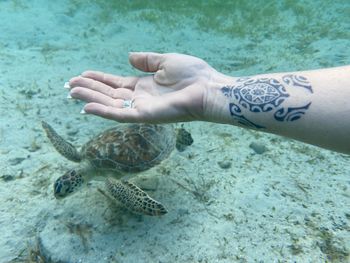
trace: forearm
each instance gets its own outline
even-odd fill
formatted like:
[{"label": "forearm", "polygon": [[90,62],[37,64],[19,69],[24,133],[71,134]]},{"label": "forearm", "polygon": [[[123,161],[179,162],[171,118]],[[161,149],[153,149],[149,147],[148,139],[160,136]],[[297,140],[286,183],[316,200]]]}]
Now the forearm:
[{"label": "forearm", "polygon": [[287,73],[282,73],[259,75],[241,78],[232,78],[218,75],[213,82],[204,99],[205,113],[212,121],[237,125],[285,136],[333,150],[350,154],[350,66],[319,70]]}]

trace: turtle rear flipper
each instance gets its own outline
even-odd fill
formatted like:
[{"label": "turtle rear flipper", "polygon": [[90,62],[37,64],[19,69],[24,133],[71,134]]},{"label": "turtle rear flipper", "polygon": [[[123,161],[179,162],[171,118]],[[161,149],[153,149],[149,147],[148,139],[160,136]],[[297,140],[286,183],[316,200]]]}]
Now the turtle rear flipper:
[{"label": "turtle rear flipper", "polygon": [[144,214],[152,216],[159,216],[167,213],[167,211],[163,205],[150,197],[148,194],[135,185],[127,181],[123,180],[116,180],[111,178],[107,178],[106,183],[106,187],[110,195],[125,206],[128,209],[133,212]]},{"label": "turtle rear flipper", "polygon": [[56,132],[49,124],[44,121],[42,121],[42,126],[45,131],[47,136],[54,147],[58,152],[66,158],[70,160],[75,162],[79,162],[81,161],[81,157],[79,153],[73,145],[65,140],[59,135]]}]

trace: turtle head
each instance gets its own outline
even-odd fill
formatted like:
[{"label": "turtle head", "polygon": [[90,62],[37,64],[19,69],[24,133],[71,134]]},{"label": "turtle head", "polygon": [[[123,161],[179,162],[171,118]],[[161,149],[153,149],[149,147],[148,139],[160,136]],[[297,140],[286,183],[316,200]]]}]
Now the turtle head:
[{"label": "turtle head", "polygon": [[176,149],[180,152],[184,151],[187,147],[188,146],[192,145],[193,141],[193,139],[191,133],[186,130],[185,129],[182,124],[181,128],[179,128],[177,129],[176,138]]},{"label": "turtle head", "polygon": [[68,171],[62,176],[57,179],[54,184],[54,194],[57,199],[63,198],[75,192],[80,188],[83,186],[84,180],[82,174],[78,171],[74,169],[72,169]]}]

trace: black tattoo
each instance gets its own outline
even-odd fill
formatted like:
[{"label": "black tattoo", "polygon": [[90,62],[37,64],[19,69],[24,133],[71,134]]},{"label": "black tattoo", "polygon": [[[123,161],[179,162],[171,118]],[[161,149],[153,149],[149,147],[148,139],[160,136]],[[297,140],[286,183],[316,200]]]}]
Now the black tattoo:
[{"label": "black tattoo", "polygon": [[274,79],[264,78],[258,79],[248,79],[244,81],[240,84],[236,86],[229,88],[231,93],[230,97],[234,97],[238,102],[242,106],[247,109],[253,112],[265,112],[270,111],[278,106],[283,102],[285,98],[289,97],[284,87],[278,81]]},{"label": "black tattoo", "polygon": [[300,107],[294,107],[282,108],[276,111],[274,115],[274,118],[279,121],[294,121],[300,118],[301,118],[301,116],[305,114],[306,110],[308,109],[311,104],[311,102],[310,101],[307,105]]},{"label": "black tattoo", "polygon": [[308,92],[313,93],[311,85],[305,77],[296,75],[289,74],[282,77],[283,83],[273,78],[238,78],[236,86],[225,86],[221,88],[222,93],[231,100],[229,104],[229,110],[231,115],[236,122],[247,127],[258,129],[263,129],[264,127],[253,122],[245,117],[242,112],[242,107],[249,110],[251,112],[257,113],[275,111],[273,115],[276,121],[290,122],[300,119],[304,115],[311,104],[310,102],[303,106],[291,107],[283,108],[283,102],[291,96],[287,93],[285,86],[288,86],[296,88],[300,87],[306,89]]},{"label": "black tattoo", "polygon": [[231,116],[240,124],[244,126],[252,128],[259,129],[266,128],[250,121],[245,117],[243,115],[241,110],[239,106],[233,103],[231,103],[229,104],[230,112]]},{"label": "black tattoo", "polygon": [[312,93],[313,93],[313,91],[311,85],[305,77],[296,75],[289,74],[282,77],[282,78],[285,83],[289,85],[294,86],[302,87],[306,89]]}]

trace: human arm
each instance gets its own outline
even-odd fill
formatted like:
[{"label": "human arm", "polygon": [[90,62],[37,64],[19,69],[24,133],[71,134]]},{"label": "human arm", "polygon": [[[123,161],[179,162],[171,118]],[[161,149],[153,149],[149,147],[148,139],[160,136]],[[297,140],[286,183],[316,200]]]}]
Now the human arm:
[{"label": "human arm", "polygon": [[[348,101],[350,97],[350,66],[310,71],[268,74],[237,78],[227,76],[218,72],[202,60],[194,57],[178,54],[136,53],[132,53],[129,58],[132,65],[141,70],[152,74],[141,77],[123,77],[105,74],[100,72],[86,72],[70,81],[71,96],[89,102],[84,108],[86,112],[122,122],[150,122],[154,123],[198,120],[237,125],[276,134],[285,136],[333,150],[350,154],[350,142],[347,137],[350,132],[350,105]],[[133,99],[134,103],[133,108],[121,108],[124,99]]]},{"label": "human arm", "polygon": [[[318,70],[258,75],[234,80],[231,84],[211,90],[209,97],[216,98],[208,101],[208,112],[216,110],[226,116],[222,123],[230,123],[288,137],[336,151],[350,154],[350,143],[349,139],[350,129],[350,66]],[[266,98],[266,89],[271,89],[270,98]],[[258,94],[254,97],[254,93],[264,93],[265,97]]]}]

